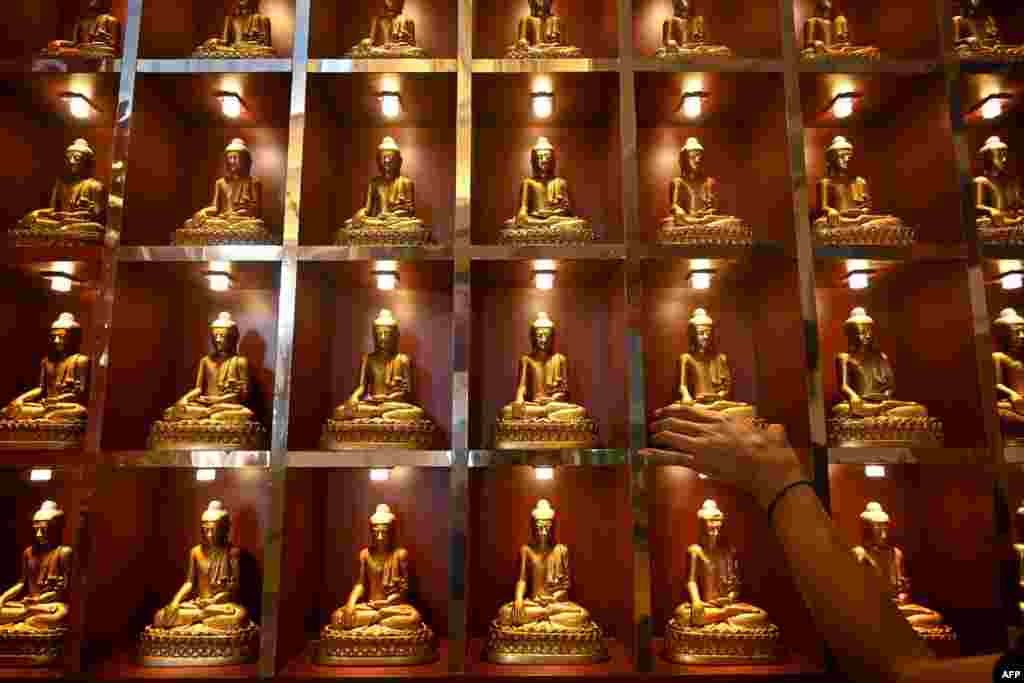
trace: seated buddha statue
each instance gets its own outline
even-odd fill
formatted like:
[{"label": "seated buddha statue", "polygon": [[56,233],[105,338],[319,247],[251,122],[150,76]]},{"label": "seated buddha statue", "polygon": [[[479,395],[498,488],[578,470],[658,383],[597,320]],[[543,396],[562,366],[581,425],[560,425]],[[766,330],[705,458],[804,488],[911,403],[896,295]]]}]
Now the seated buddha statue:
[{"label": "seated buddha statue", "polygon": [[943,625],[943,618],[938,612],[910,601],[910,580],[905,571],[903,550],[889,542],[890,518],[879,503],[872,501],[867,504],[865,511],[861,513],[863,545],[854,547],[853,552],[858,562],[871,570],[884,582],[896,606],[918,634],[926,640],[955,640],[951,627]]},{"label": "seated buddha statue", "polygon": [[122,32],[120,21],[111,14],[111,0],[88,0],[85,13],[75,23],[69,40],[52,40],[43,51],[43,56],[68,57],[115,57],[120,56]]},{"label": "seated buddha statue", "polygon": [[403,160],[399,146],[391,136],[383,138],[377,152],[377,164],[379,175],[372,178],[369,183],[365,205],[337,232],[336,244],[387,245],[420,245],[430,241],[430,229],[416,216],[415,185],[411,179],[401,174]]},{"label": "seated buddha statue", "polygon": [[721,532],[724,522],[724,515],[714,500],[706,500],[697,514],[700,524],[699,543],[688,547],[689,567],[687,586],[688,600],[676,608],[666,630],[665,658],[682,663],[757,663],[777,660],[779,652],[779,630],[770,620],[765,611],[752,605],[738,601],[739,586],[739,566],[734,548],[721,540]]},{"label": "seated buddha statue", "polygon": [[65,172],[55,181],[48,206],[31,212],[23,218],[12,232],[12,237],[17,244],[31,245],[47,242],[102,242],[105,235],[105,218],[107,203],[107,195],[102,183],[94,177],[95,157],[94,151],[84,139],[76,139],[65,151]]},{"label": "seated buddha statue", "polygon": [[193,57],[229,59],[246,58],[270,58],[276,56],[272,45],[271,24],[269,17],[258,13],[258,0],[234,0],[234,10],[225,17],[223,30],[220,36],[208,39],[193,52]]},{"label": "seated buddha statue", "polygon": [[181,245],[262,244],[275,241],[263,222],[262,181],[252,175],[252,155],[244,140],[235,137],[225,149],[224,156],[226,175],[215,182],[212,202],[209,206],[202,208],[175,233],[174,244]]},{"label": "seated buddha statue", "polygon": [[596,425],[583,406],[569,401],[568,361],[564,355],[553,351],[555,325],[545,312],[540,312],[530,328],[531,352],[520,356],[518,370],[518,382],[514,401],[503,408],[497,424],[496,437],[496,449],[547,449],[592,447],[596,440]]},{"label": "seated buddha statue", "polygon": [[876,60],[880,58],[880,52],[877,47],[852,45],[848,19],[843,14],[833,17],[833,0],[816,0],[815,9],[811,17],[805,20],[802,58],[806,60],[829,58],[855,58]]},{"label": "seated buddha statue", "polygon": [[363,355],[359,375],[359,384],[348,399],[335,409],[324,430],[322,441],[325,448],[332,450],[356,449],[385,446],[396,448],[429,448],[432,442],[435,425],[426,416],[424,410],[413,402],[413,369],[410,357],[398,351],[399,337],[398,323],[391,311],[384,309],[373,322],[374,351]]},{"label": "seated buddha statue", "polygon": [[[570,600],[571,578],[568,547],[555,541],[555,511],[546,499],[540,499],[532,512],[531,542],[520,547],[518,577],[515,585],[514,598],[500,608],[497,618],[492,621],[486,654],[488,661],[503,664],[532,664],[536,663],[583,664],[604,661],[608,656],[601,627],[593,621],[587,609]],[[551,640],[557,641],[557,645],[551,646]],[[542,648],[537,646],[545,643],[549,646]]]},{"label": "seated buddha statue", "polygon": [[995,374],[995,385],[997,400],[997,409],[1005,445],[1015,446],[1024,445],[1024,321],[1013,308],[1005,308],[993,324],[993,336],[999,349],[992,355]]},{"label": "seated buddha statue", "polygon": [[994,17],[983,6],[983,0],[960,0],[960,14],[953,16],[953,34],[954,48],[961,59],[1009,59],[1024,57],[1024,46],[1003,43],[1000,38],[1000,29]]},{"label": "seated buddha statue", "polygon": [[853,145],[845,138],[837,135],[826,150],[826,175],[817,184],[820,214],[814,222],[814,230],[821,243],[832,245],[878,245],[903,246],[911,244],[914,239],[914,229],[907,226],[897,217],[873,212],[867,179],[850,173],[850,165],[853,155]]},{"label": "seated buddha statue", "polygon": [[90,365],[89,357],[81,353],[82,329],[71,313],[63,313],[51,324],[49,353],[41,361],[38,385],[17,397],[0,412],[0,448],[18,448],[35,447],[66,448],[80,446],[85,434],[88,412]]},{"label": "seated buddha statue", "polygon": [[371,544],[359,552],[359,577],[346,603],[332,614],[331,623],[322,629],[317,659],[320,664],[377,666],[420,664],[436,660],[438,655],[433,632],[423,621],[419,611],[409,603],[409,552],[404,548],[394,546],[394,515],[387,504],[379,504],[370,519]]},{"label": "seated buddha statue", "polygon": [[349,51],[348,56],[358,58],[387,58],[391,57],[408,58],[421,58],[429,56],[425,50],[416,45],[415,21],[404,13],[405,0],[383,0],[384,5],[382,14],[375,16],[372,20],[369,37],[364,39]]},{"label": "seated buddha statue", "polygon": [[239,332],[237,325],[228,312],[221,312],[210,325],[210,337],[214,352],[200,359],[194,387],[164,412],[162,420],[154,423],[150,436],[151,447],[158,449],[227,449],[258,450],[265,447],[266,434],[252,410],[246,406],[251,392],[248,358],[238,354]]},{"label": "seated buddha statue", "polygon": [[836,361],[837,378],[842,399],[832,409],[833,418],[830,422],[833,439],[838,446],[880,445],[885,441],[894,445],[941,445],[942,425],[937,419],[928,417],[928,409],[920,403],[893,399],[894,375],[892,364],[886,354],[875,347],[874,321],[863,308],[858,307],[853,309],[843,326],[848,342],[848,351],[837,354]]},{"label": "seated buddha statue", "polygon": [[659,232],[659,241],[668,243],[698,245],[724,244],[735,245],[750,245],[752,241],[751,229],[738,218],[719,213],[718,198],[716,191],[717,181],[706,173],[704,166],[704,149],[697,138],[689,137],[680,152],[679,161],[682,176],[674,178],[670,184],[670,215],[663,220]]},{"label": "seated buddha statue", "polygon": [[693,12],[694,0],[672,0],[673,14],[663,22],[662,43],[654,55],[658,58],[663,59],[689,58],[698,55],[731,56],[731,50],[723,45],[716,45],[706,42],[704,17]]},{"label": "seated buddha statue", "polygon": [[974,178],[975,200],[977,215],[976,224],[981,240],[989,243],[1024,242],[1024,199],[1019,178],[1010,171],[1008,163],[1008,146],[997,136],[990,136],[978,152],[983,167],[983,175]]},{"label": "seated buddha statue", "polygon": [[253,658],[258,647],[259,629],[249,618],[247,609],[240,604],[241,574],[241,550],[230,542],[231,521],[229,512],[221,502],[213,500],[201,516],[201,542],[189,551],[184,582],[168,605],[156,612],[152,625],[147,627],[141,638],[142,664],[148,666],[209,666],[244,662]]},{"label": "seated buddha statue", "polygon": [[593,241],[594,235],[588,221],[575,215],[567,181],[556,175],[556,161],[555,150],[546,137],[540,137],[531,151],[531,176],[523,179],[520,185],[518,210],[515,217],[505,222],[505,227],[501,232],[501,241],[507,243],[548,244],[584,242]]},{"label": "seated buddha statue", "polygon": [[507,57],[515,59],[532,58],[573,58],[581,56],[581,49],[564,44],[564,21],[552,12],[553,0],[529,0],[530,15],[519,19],[516,43],[508,48]]},{"label": "seated buddha statue", "polygon": [[33,516],[34,541],[21,555],[18,581],[0,595],[0,660],[3,664],[45,666],[57,662],[63,654],[64,637],[68,629],[68,606],[72,575],[72,548],[61,544],[64,531],[65,514],[54,501],[46,500]]}]

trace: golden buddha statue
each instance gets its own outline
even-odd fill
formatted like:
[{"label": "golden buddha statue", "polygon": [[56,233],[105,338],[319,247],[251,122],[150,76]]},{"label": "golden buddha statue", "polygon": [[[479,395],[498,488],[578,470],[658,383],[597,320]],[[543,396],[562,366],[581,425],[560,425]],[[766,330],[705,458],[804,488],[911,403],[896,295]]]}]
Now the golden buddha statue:
[{"label": "golden buddha statue", "polygon": [[48,207],[32,211],[21,220],[16,228],[10,232],[16,245],[31,246],[57,242],[62,243],[102,242],[105,235],[105,217],[107,202],[107,195],[102,183],[94,177],[95,155],[93,150],[85,139],[77,139],[65,150],[65,173],[55,181]]},{"label": "golden buddha statue", "polygon": [[370,519],[371,545],[359,552],[359,578],[352,590],[346,603],[332,614],[331,623],[323,628],[316,658],[317,664],[357,666],[415,665],[436,661],[439,654],[433,632],[423,621],[419,612],[408,602],[409,584],[409,553],[405,548],[395,547],[393,541],[395,516],[387,504],[379,504]]},{"label": "golden buddha statue", "polygon": [[75,22],[70,39],[51,41],[42,53],[45,57],[83,57],[98,58],[119,56],[121,51],[122,28],[119,20],[111,14],[111,0],[88,0],[86,13]]},{"label": "golden buddha statue", "polygon": [[194,58],[236,59],[241,58],[270,58],[275,57],[271,36],[271,22],[269,17],[258,13],[258,0],[234,0],[234,11],[226,16],[222,33],[220,37],[211,38],[198,47],[193,53]]},{"label": "golden buddha statue", "polygon": [[46,666],[56,663],[63,656],[65,636],[67,632],[69,592],[72,575],[72,548],[61,544],[64,528],[65,514],[54,501],[46,500],[33,516],[34,542],[22,552],[19,581],[0,595],[0,666]]},{"label": "golden buddha statue", "polygon": [[382,245],[413,246],[427,244],[430,240],[430,230],[416,215],[414,182],[401,174],[402,160],[400,148],[391,136],[384,138],[378,148],[377,157],[378,176],[373,177],[369,183],[365,205],[337,232],[336,243],[340,245]]},{"label": "golden buddha statue", "polygon": [[845,137],[836,136],[826,151],[826,176],[817,183],[821,215],[815,220],[813,228],[819,241],[827,245],[874,245],[905,246],[913,243],[915,231],[895,216],[873,213],[867,179],[850,174],[850,164],[853,154],[853,146]]},{"label": "golden buddha statue", "polygon": [[82,337],[82,328],[71,313],[63,313],[51,324],[49,353],[40,363],[39,385],[18,396],[0,412],[0,449],[72,448],[81,446],[85,434],[88,414],[90,358],[80,352]]},{"label": "golden buddha statue", "polygon": [[942,424],[938,419],[929,417],[927,407],[917,402],[893,400],[894,374],[892,366],[886,354],[876,349],[874,338],[874,322],[862,307],[853,309],[843,326],[848,342],[848,352],[838,353],[836,359],[837,376],[842,398],[832,409],[832,418],[829,422],[831,440],[838,446],[909,446],[942,446]]},{"label": "golden buddha statue", "polygon": [[1010,171],[1008,164],[1008,146],[997,136],[990,136],[979,150],[978,155],[983,165],[983,175],[974,178],[975,200],[977,215],[976,224],[981,241],[988,243],[1009,244],[1024,244],[1024,199],[1019,178]]},{"label": "golden buddha statue", "polygon": [[413,375],[411,359],[405,354],[398,352],[399,334],[398,323],[391,311],[384,309],[373,322],[374,351],[363,355],[359,375],[359,384],[349,398],[334,410],[333,417],[326,422],[321,442],[324,448],[331,450],[343,450],[388,447],[429,449],[433,442],[435,426],[426,416],[422,408],[411,402]]},{"label": "golden buddha statue", "polygon": [[693,14],[693,0],[672,0],[673,15],[664,21],[662,32],[662,44],[654,55],[661,59],[687,59],[697,56],[732,56],[732,51],[727,47],[706,42],[704,16]]},{"label": "golden buddha statue", "polygon": [[706,500],[697,514],[700,521],[700,543],[688,546],[689,574],[687,585],[689,601],[677,606],[666,630],[666,644],[663,656],[668,660],[685,664],[768,663],[778,660],[780,656],[779,629],[770,620],[763,609],[737,601],[739,586],[739,566],[734,548],[722,542],[720,538],[724,515],[714,500]]},{"label": "golden buddha statue", "polygon": [[601,627],[593,621],[585,608],[569,599],[571,584],[568,546],[555,542],[555,511],[546,499],[540,499],[532,512],[532,543],[521,546],[518,577],[513,600],[500,608],[497,618],[492,621],[485,656],[491,662],[502,664],[588,664],[606,660],[608,655]]},{"label": "golden buddha statue", "polygon": [[266,432],[251,409],[246,406],[251,390],[248,359],[238,354],[239,331],[236,323],[228,312],[221,312],[210,325],[210,337],[214,352],[200,360],[194,387],[163,413],[163,419],[154,423],[149,439],[149,447],[155,449],[223,450],[227,449],[258,450],[266,448]]},{"label": "golden buddha statue", "polygon": [[151,626],[147,626],[141,637],[140,655],[143,666],[212,666],[247,662],[255,658],[259,644],[259,627],[250,620],[246,608],[239,603],[241,580],[241,551],[230,542],[230,515],[222,502],[213,500],[201,516],[201,542],[189,551],[185,580],[169,604],[156,612]]},{"label": "golden buddha statue", "polygon": [[998,346],[998,350],[992,354],[995,373],[995,386],[997,398],[997,407],[1004,443],[1008,446],[1024,446],[1024,321],[1012,307],[1001,310],[1000,316],[993,322],[993,336]]},{"label": "golden buddha statue", "polygon": [[416,45],[415,21],[404,13],[405,0],[383,0],[384,4],[383,13],[374,17],[371,24],[370,35],[350,50],[347,56],[357,58],[424,58],[429,56],[426,50]]},{"label": "golden buddha statue", "polygon": [[704,171],[704,149],[697,138],[689,137],[680,152],[679,160],[682,176],[672,179],[670,186],[670,215],[663,220],[659,232],[659,242],[692,245],[724,245],[749,246],[752,242],[752,230],[738,218],[718,213],[718,198],[716,192],[717,181]]},{"label": "golden buddha statue", "polygon": [[880,52],[877,47],[851,45],[849,25],[846,17],[841,14],[833,18],[833,0],[816,0],[815,12],[805,21],[803,48],[801,55],[804,60],[812,60],[836,58],[853,58],[869,60],[876,60],[880,58]]},{"label": "golden buddha statue", "polygon": [[198,246],[209,245],[265,244],[275,242],[273,235],[268,231],[263,220],[262,181],[251,174],[252,156],[244,140],[235,137],[225,149],[224,154],[226,175],[215,182],[213,198],[210,205],[201,209],[179,229],[174,234],[173,244]]},{"label": "golden buddha statue", "polygon": [[890,518],[879,503],[872,501],[867,504],[865,511],[861,513],[863,540],[864,545],[852,548],[858,562],[871,570],[885,583],[894,603],[920,637],[930,644],[956,640],[956,636],[950,627],[943,624],[943,618],[938,612],[910,601],[910,581],[905,571],[903,550],[889,542]]},{"label": "golden buddha statue", "polygon": [[583,406],[569,402],[568,383],[568,361],[564,354],[553,352],[554,324],[545,312],[540,312],[530,328],[531,352],[519,358],[518,384],[514,401],[503,408],[496,426],[496,449],[539,449],[588,448],[596,446],[597,425]]},{"label": "golden buddha statue", "polygon": [[519,207],[515,217],[505,222],[505,227],[501,232],[501,242],[516,244],[562,244],[594,241],[594,234],[588,221],[575,215],[567,182],[556,175],[556,161],[555,150],[546,137],[540,137],[531,151],[531,176],[522,180],[519,195]]},{"label": "golden buddha statue", "polygon": [[960,14],[953,17],[954,49],[961,59],[1013,61],[1024,57],[1024,46],[1001,43],[1000,30],[994,17],[983,8],[983,0],[960,0]]},{"label": "golden buddha statue", "polygon": [[529,0],[530,15],[519,19],[516,44],[508,48],[507,57],[515,59],[534,58],[573,58],[581,56],[581,49],[563,44],[564,30],[562,19],[552,13],[553,0]]}]

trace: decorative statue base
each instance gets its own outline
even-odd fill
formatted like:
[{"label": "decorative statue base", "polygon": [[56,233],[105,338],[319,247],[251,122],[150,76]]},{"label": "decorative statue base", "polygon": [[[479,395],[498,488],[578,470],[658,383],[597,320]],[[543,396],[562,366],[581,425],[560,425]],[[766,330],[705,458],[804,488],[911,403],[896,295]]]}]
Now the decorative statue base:
[{"label": "decorative statue base", "polygon": [[586,418],[568,422],[562,422],[546,419],[507,419],[499,418],[496,422],[495,448],[517,450],[595,448],[597,443],[597,425],[594,420]]},{"label": "decorative statue base", "polygon": [[580,48],[572,46],[567,46],[559,44],[547,44],[542,43],[533,45],[518,44],[509,47],[506,54],[506,58],[513,59],[545,59],[568,58],[578,58],[582,56],[582,52]]},{"label": "decorative statue base", "polygon": [[75,246],[86,244],[102,244],[105,237],[105,227],[97,223],[73,223],[62,225],[49,226],[37,223],[31,226],[22,221],[18,227],[9,231],[9,240],[10,246],[27,246],[42,247]]},{"label": "decorative statue base", "polygon": [[1019,246],[1024,245],[1024,224],[1020,224],[1005,226],[995,226],[989,217],[979,217],[976,222],[979,239],[985,244],[1008,246]]},{"label": "decorative statue base", "polygon": [[40,54],[42,57],[55,58],[72,58],[99,59],[116,58],[118,55],[113,47],[104,43],[84,43],[73,47],[53,46],[43,50]]},{"label": "decorative statue base", "polygon": [[753,243],[752,234],[752,229],[737,218],[727,217],[719,220],[698,224],[677,224],[671,218],[663,221],[658,231],[658,241],[662,243],[695,246],[749,246]]},{"label": "decorative statue base", "polygon": [[76,421],[59,421],[46,419],[28,420],[6,420],[0,420],[0,450],[68,449],[81,447],[84,440],[87,424],[86,420]]},{"label": "decorative statue base", "polygon": [[833,60],[846,61],[859,61],[872,62],[880,60],[881,57],[879,49],[874,47],[861,47],[847,52],[840,49],[825,51],[824,52],[810,49],[806,49],[801,52],[801,59],[805,61],[817,62]]},{"label": "decorative statue base", "polygon": [[943,425],[939,419],[932,417],[913,417],[878,416],[862,418],[833,418],[828,421],[829,444],[838,447],[860,447],[864,446],[883,447],[941,447],[943,443]]},{"label": "decorative statue base", "polygon": [[670,661],[685,664],[745,664],[778,662],[783,656],[779,628],[773,624],[761,627],[737,627],[725,622],[698,627],[682,625],[672,618],[667,627],[663,657]]},{"label": "decorative statue base", "polygon": [[341,246],[422,246],[431,243],[431,229],[423,225],[422,222],[414,219],[406,224],[396,224],[376,226],[371,226],[364,223],[361,227],[354,228],[344,227],[336,231],[335,244]]},{"label": "decorative statue base", "polygon": [[276,55],[273,47],[255,43],[239,43],[232,45],[227,45],[215,39],[196,48],[192,55],[193,58],[216,59],[240,59],[263,58],[274,58]]},{"label": "decorative statue base", "polygon": [[589,243],[595,241],[595,235],[587,220],[580,220],[554,222],[544,225],[526,226],[516,225],[512,222],[506,223],[506,227],[501,230],[499,242],[503,244],[521,244],[566,245],[570,244]]},{"label": "decorative statue base", "polygon": [[732,50],[724,45],[716,45],[700,43],[682,45],[676,44],[674,42],[668,46],[662,46],[654,53],[657,59],[669,61],[687,61],[695,57],[713,56],[718,57],[729,57],[733,56]]},{"label": "decorative statue base", "polygon": [[41,667],[52,666],[59,663],[63,657],[65,639],[68,629],[60,628],[44,631],[24,627],[22,623],[6,628],[0,628],[0,669],[10,667]]},{"label": "decorative statue base", "polygon": [[337,666],[405,666],[425,664],[436,661],[439,656],[433,631],[425,623],[413,632],[399,630],[379,625],[374,625],[352,630],[340,629],[330,624],[323,628],[316,652],[315,662],[320,665]]},{"label": "decorative statue base", "polygon": [[813,230],[820,244],[831,246],[911,246],[915,240],[915,228],[907,226],[896,217],[884,216],[855,225],[846,225],[837,227],[829,225],[826,219],[820,218],[814,222]]},{"label": "decorative statue base", "polygon": [[363,44],[359,44],[349,51],[346,56],[352,58],[425,58],[429,57],[429,53],[423,48],[414,45],[398,44],[375,45]]},{"label": "decorative statue base", "polygon": [[206,420],[182,420],[178,421],[157,421],[152,426],[147,443],[147,448],[157,450],[262,450],[268,448],[268,437],[264,425],[254,422],[245,422],[235,423]]},{"label": "decorative statue base", "polygon": [[186,226],[175,231],[172,244],[178,246],[244,245],[256,245],[275,244],[279,241],[266,227],[263,221],[258,219],[238,221],[231,221],[215,219],[207,219],[201,227]]},{"label": "decorative statue base", "polygon": [[356,450],[377,448],[414,449],[428,450],[433,444],[436,427],[431,420],[418,420],[399,422],[375,418],[365,418],[352,420],[339,420],[329,419],[325,425],[321,439],[321,447],[327,450]]},{"label": "decorative statue base", "polygon": [[495,619],[491,624],[486,651],[487,661],[500,664],[536,664],[565,665],[598,663],[607,660],[609,656],[600,626],[592,622],[585,627],[569,630],[547,622],[541,622],[519,626],[502,625]]},{"label": "decorative statue base", "polygon": [[914,625],[913,627],[918,636],[923,639],[932,651],[937,655],[941,657],[958,656],[959,646],[958,637],[950,626],[946,625],[926,626],[920,626]]},{"label": "decorative statue base", "polygon": [[219,631],[199,624],[187,629],[177,630],[160,629],[149,625],[140,636],[139,656],[143,666],[160,667],[187,666],[216,666],[247,663],[255,660],[259,651],[260,633],[259,627],[251,623],[238,631],[229,632]]}]

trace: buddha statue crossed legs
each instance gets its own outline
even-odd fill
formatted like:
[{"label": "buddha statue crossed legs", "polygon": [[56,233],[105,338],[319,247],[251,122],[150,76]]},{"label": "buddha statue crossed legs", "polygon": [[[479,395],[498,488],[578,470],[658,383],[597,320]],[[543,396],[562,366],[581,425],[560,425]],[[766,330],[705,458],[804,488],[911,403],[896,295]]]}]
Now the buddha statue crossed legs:
[{"label": "buddha statue crossed legs", "polygon": [[122,29],[120,21],[111,14],[111,0],[88,0],[86,13],[75,22],[70,40],[53,40],[43,51],[43,56],[64,57],[83,57],[98,58],[119,56],[121,51]]},{"label": "buddha statue crossed legs", "polygon": [[704,17],[694,13],[693,8],[695,0],[672,0],[673,14],[663,22],[662,43],[654,55],[661,59],[687,59],[697,56],[731,56],[731,50],[723,45],[716,45],[706,42]]},{"label": "buddha statue crossed legs", "polygon": [[982,242],[997,244],[1024,244],[1024,198],[1019,177],[1010,171],[1009,164],[1008,146],[997,136],[990,136],[979,150],[978,154],[983,166],[983,174],[974,178],[976,213],[976,225]]},{"label": "buddha statue crossed legs", "polygon": [[270,18],[258,12],[258,0],[232,0],[234,4],[233,11],[225,17],[223,29],[221,35],[208,40],[194,50],[193,57],[227,59],[250,58],[271,58],[276,56],[272,44],[272,30]]},{"label": "buddha statue crossed legs", "polygon": [[833,18],[833,0],[816,0],[815,12],[805,21],[803,42],[802,59],[813,60],[825,58],[854,58],[876,60],[880,58],[880,52],[877,47],[867,46],[856,46],[851,43],[849,23],[846,17],[841,14]]},{"label": "buddha statue crossed legs", "polygon": [[582,56],[579,48],[564,44],[564,21],[552,12],[553,0],[528,0],[529,4],[530,14],[520,19],[518,23],[516,43],[508,48],[507,57],[516,59],[529,58],[572,58]]}]

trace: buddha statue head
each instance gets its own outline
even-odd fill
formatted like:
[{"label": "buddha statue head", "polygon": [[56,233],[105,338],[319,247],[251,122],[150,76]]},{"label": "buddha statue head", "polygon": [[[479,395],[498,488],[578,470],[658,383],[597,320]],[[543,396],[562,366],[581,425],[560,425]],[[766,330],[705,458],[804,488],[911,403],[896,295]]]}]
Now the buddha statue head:
[{"label": "buddha statue head", "polygon": [[700,526],[700,538],[701,544],[710,547],[717,545],[718,541],[724,521],[724,514],[719,508],[716,501],[712,499],[706,499],[697,514]]},{"label": "buddha statue head", "polygon": [[111,0],[89,0],[87,7],[89,14],[97,15],[111,13]]},{"label": "buddha statue head", "polygon": [[383,176],[389,179],[393,179],[399,176],[403,161],[400,148],[392,137],[386,136],[378,147],[377,156],[377,163],[379,171]]},{"label": "buddha statue head", "polygon": [[552,14],[552,8],[553,0],[529,0],[529,4],[531,16],[541,18],[546,18]]},{"label": "buddha statue head", "polygon": [[387,309],[382,309],[374,321],[373,326],[374,341],[375,351],[391,354],[397,352],[399,333],[398,322],[393,316],[392,312]]},{"label": "buddha statue head", "polygon": [[833,9],[833,0],[816,0],[815,5],[815,16],[822,17],[830,17]]},{"label": "buddha statue head", "polygon": [[696,137],[689,137],[680,151],[680,164],[681,170],[684,176],[690,178],[698,178],[703,176],[703,166],[704,148]]},{"label": "buddha statue head", "polygon": [[85,139],[80,138],[75,140],[66,150],[65,154],[66,168],[68,176],[73,179],[77,179],[90,176],[95,157],[94,151]]},{"label": "buddha statue head", "polygon": [[62,540],[65,517],[64,513],[54,501],[48,500],[43,502],[39,510],[34,513],[33,520],[34,539],[33,544],[37,549],[44,550],[60,544]]},{"label": "buddha statue head", "polygon": [[375,550],[382,551],[390,550],[392,544],[393,532],[393,527],[395,516],[391,511],[387,504],[378,504],[373,515],[369,518],[369,522],[371,534],[371,545]]},{"label": "buddha statue head", "polygon": [[547,179],[554,176],[556,167],[555,149],[546,137],[539,137],[537,142],[531,150],[531,165],[533,176],[542,179]]},{"label": "buddha statue head", "polygon": [[221,548],[228,546],[231,522],[229,512],[220,500],[212,500],[201,516],[201,533],[202,545],[206,547]]},{"label": "buddha statue head", "polygon": [[1019,358],[1024,350],[1024,318],[1021,318],[1013,308],[1004,308],[999,316],[993,323],[993,331],[1000,348],[1004,352]]},{"label": "buddha statue head", "polygon": [[689,341],[689,348],[692,353],[711,353],[714,349],[714,321],[709,317],[704,309],[697,308],[688,322],[687,328]]},{"label": "buddha statue head", "polygon": [[830,145],[826,149],[826,155],[827,171],[829,175],[846,175],[849,171],[850,164],[853,154],[853,146],[844,136],[836,136]]},{"label": "buddha statue head", "polygon": [[247,177],[251,174],[252,158],[251,153],[244,140],[240,138],[234,138],[225,149],[225,166],[228,177],[232,178]]},{"label": "buddha statue head", "polygon": [[530,332],[532,349],[536,352],[550,353],[553,347],[554,327],[553,321],[549,318],[547,313],[542,311],[538,313],[536,319],[531,323]]},{"label": "buddha statue head", "polygon": [[82,338],[80,325],[75,319],[73,314],[65,312],[60,314],[56,320],[52,323],[50,331],[51,355],[56,358],[63,358],[78,352]]},{"label": "buddha statue head", "polygon": [[234,11],[234,16],[242,16],[255,13],[258,8],[258,0],[236,0]]},{"label": "buddha statue head", "polygon": [[531,513],[532,520],[531,525],[532,535],[536,546],[542,548],[548,548],[554,545],[555,523],[555,511],[547,499],[540,499]]},{"label": "buddha statue head", "polygon": [[215,356],[222,357],[236,356],[239,339],[239,333],[237,325],[228,312],[220,312],[217,319],[210,323],[210,336]]},{"label": "buddha statue head", "polygon": [[856,307],[851,312],[850,316],[842,325],[847,338],[850,352],[852,353],[872,348],[874,339],[873,335],[874,321],[866,312],[864,308]]},{"label": "buddha statue head", "polygon": [[384,5],[385,13],[392,16],[398,16],[403,12],[404,8],[405,0],[384,0]]},{"label": "buddha statue head", "polygon": [[986,141],[984,145],[979,149],[978,154],[982,161],[985,175],[1000,175],[1006,172],[1008,161],[1008,146],[997,136],[991,136]]},{"label": "buddha statue head", "polygon": [[961,0],[959,4],[960,6],[960,13],[962,16],[969,17],[976,16],[980,12],[982,5],[982,0]]},{"label": "buddha statue head", "polygon": [[691,12],[691,0],[673,0],[673,13],[675,17],[685,18],[690,16]]},{"label": "buddha statue head", "polygon": [[867,504],[865,511],[861,513],[863,540],[865,547],[878,547],[888,545],[888,539],[890,524],[890,519],[888,515],[883,509],[880,503],[872,501]]}]

